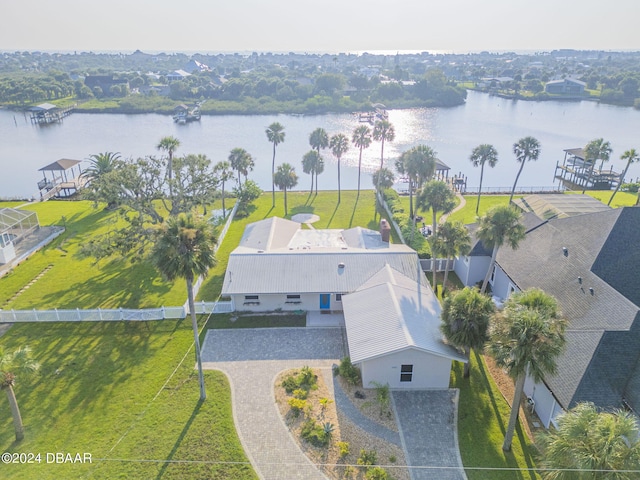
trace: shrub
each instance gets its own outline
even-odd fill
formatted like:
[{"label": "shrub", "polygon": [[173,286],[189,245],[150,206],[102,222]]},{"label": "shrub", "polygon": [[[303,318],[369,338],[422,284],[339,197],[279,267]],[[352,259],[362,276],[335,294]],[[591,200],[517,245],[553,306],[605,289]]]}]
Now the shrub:
[{"label": "shrub", "polygon": [[290,398],[288,401],[289,406],[291,407],[291,411],[294,416],[297,417],[299,416],[300,412],[304,411],[307,405],[307,401],[303,399],[295,398]]},{"label": "shrub", "polygon": [[390,401],[390,390],[388,384],[383,385],[377,382],[373,381],[369,383],[374,385],[376,393],[376,400],[379,406],[380,410],[380,416],[385,414],[390,415],[390,409],[389,411]]},{"label": "shrub", "polygon": [[322,425],[322,427],[324,432],[327,437],[331,437],[332,434],[335,428],[335,427],[332,423],[328,422],[327,422]]},{"label": "shrub", "polygon": [[368,451],[361,448],[360,455],[357,460],[357,464],[363,466],[371,466],[377,464],[377,452],[374,450]]},{"label": "shrub", "polygon": [[298,388],[293,391],[293,395],[295,398],[304,400],[306,399],[308,395],[308,391],[307,390]]},{"label": "shrub", "polygon": [[344,357],[341,362],[338,371],[339,375],[343,377],[347,383],[354,386],[360,383],[361,379],[361,374],[359,369],[352,364],[349,357]]},{"label": "shrub", "polygon": [[281,385],[289,394],[293,393],[295,396],[295,391],[301,389],[305,390],[307,392],[312,389],[317,389],[317,375],[315,375],[310,367],[306,366],[301,369],[299,373],[289,375],[282,381]]},{"label": "shrub", "polygon": [[301,430],[301,435],[304,440],[313,445],[317,447],[325,447],[328,445],[330,436],[326,434],[324,428],[316,423],[313,419],[308,419],[304,424]]},{"label": "shrub", "polygon": [[340,456],[340,458],[343,458],[347,456],[350,452],[350,445],[348,442],[340,441],[336,443],[336,444],[339,450]]},{"label": "shrub", "polygon": [[381,467],[377,466],[376,467],[368,468],[365,474],[365,480],[387,480],[390,478],[386,470]]},{"label": "shrub", "polygon": [[299,387],[298,386],[296,379],[297,378],[293,375],[289,375],[282,381],[281,385],[286,391],[286,392],[290,394]]},{"label": "shrub", "polygon": [[623,184],[622,184],[620,189],[622,192],[637,193],[639,193],[638,192],[640,188],[640,183],[625,183]]}]

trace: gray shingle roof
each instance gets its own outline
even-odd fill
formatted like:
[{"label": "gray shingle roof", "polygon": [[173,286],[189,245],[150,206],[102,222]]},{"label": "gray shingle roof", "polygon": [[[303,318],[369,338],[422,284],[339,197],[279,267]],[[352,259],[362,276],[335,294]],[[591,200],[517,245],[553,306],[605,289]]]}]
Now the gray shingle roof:
[{"label": "gray shingle roof", "polygon": [[[619,406],[624,389],[638,360],[639,349],[635,339],[636,335],[628,333],[638,321],[638,291],[640,287],[640,277],[634,273],[640,269],[640,235],[640,208],[625,208],[550,220],[529,232],[517,251],[502,247],[496,261],[521,290],[537,286],[556,297],[569,323],[567,352],[560,358],[558,374],[545,380],[563,406],[567,408],[579,401],[595,401],[601,406]],[[611,369],[619,373],[613,376]]]}]

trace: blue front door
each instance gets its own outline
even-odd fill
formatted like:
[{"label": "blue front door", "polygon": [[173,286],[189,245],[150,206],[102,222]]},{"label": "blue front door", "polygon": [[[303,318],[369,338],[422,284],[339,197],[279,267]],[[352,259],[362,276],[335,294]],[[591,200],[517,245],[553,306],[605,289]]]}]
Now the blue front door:
[{"label": "blue front door", "polygon": [[321,310],[325,310],[330,309],[330,299],[331,295],[329,294],[320,294],[320,308]]}]

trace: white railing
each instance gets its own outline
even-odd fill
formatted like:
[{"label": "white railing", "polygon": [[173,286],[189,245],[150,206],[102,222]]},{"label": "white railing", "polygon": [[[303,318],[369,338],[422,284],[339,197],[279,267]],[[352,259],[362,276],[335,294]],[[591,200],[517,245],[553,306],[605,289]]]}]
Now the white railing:
[{"label": "white railing", "polygon": [[[184,307],[159,307],[161,308],[138,309],[114,309],[64,310],[60,309],[48,310],[0,310],[0,323],[45,322],[72,322],[95,321],[148,321],[172,319],[184,319],[188,312]],[[229,313],[233,311],[233,304],[230,300],[223,302],[196,302],[195,309],[197,314],[224,313]]]},{"label": "white railing", "polygon": [[[561,186],[525,186],[521,187],[516,187],[515,195],[538,193],[563,193],[566,189]],[[481,194],[510,194],[513,187],[487,187],[483,186]],[[462,193],[463,195],[474,194],[478,193],[478,187],[467,187]]]}]

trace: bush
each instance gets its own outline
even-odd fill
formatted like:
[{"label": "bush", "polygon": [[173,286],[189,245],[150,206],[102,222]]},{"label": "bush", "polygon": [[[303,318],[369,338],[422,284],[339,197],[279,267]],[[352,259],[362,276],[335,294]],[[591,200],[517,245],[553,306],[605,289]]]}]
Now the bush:
[{"label": "bush", "polygon": [[344,378],[347,383],[354,386],[359,384],[361,380],[361,373],[359,369],[352,364],[349,357],[342,358],[342,360],[338,369],[338,374]]},{"label": "bush", "polygon": [[317,447],[325,447],[328,445],[331,434],[327,434],[324,428],[316,423],[313,419],[308,419],[303,426],[301,431],[301,435],[304,440],[313,445]]},{"label": "bush", "polygon": [[299,388],[294,390],[293,391],[293,396],[298,399],[304,400],[307,398],[308,394],[308,390],[307,390]]},{"label": "bush", "polygon": [[377,466],[367,469],[365,476],[365,480],[387,480],[390,478],[386,470],[381,467]]},{"label": "bush", "polygon": [[622,184],[620,189],[622,192],[637,193],[639,193],[638,192],[640,188],[640,183],[625,183],[623,184]]},{"label": "bush", "polygon": [[386,414],[390,416],[391,412],[389,408],[390,404],[390,389],[388,384],[383,385],[375,381],[370,383],[374,385],[376,392],[376,399],[380,409],[380,414],[381,416]]},{"label": "bush", "polygon": [[290,404],[292,415],[293,413],[294,417],[298,417],[299,416],[301,412],[303,412],[307,405],[307,401],[303,399],[295,398],[290,398],[288,401],[289,406]]},{"label": "bush", "polygon": [[343,458],[347,456],[350,452],[350,445],[348,442],[340,441],[336,443],[336,444],[339,450],[340,456],[340,458]]},{"label": "bush", "polygon": [[282,381],[281,386],[285,389],[287,393],[296,395],[296,391],[301,389],[307,392],[312,389],[317,389],[317,375],[315,375],[310,367],[305,366],[296,374],[289,375]]},{"label": "bush", "polygon": [[377,464],[377,452],[374,450],[368,451],[361,448],[360,455],[357,460],[357,464],[363,466],[371,466]]}]

